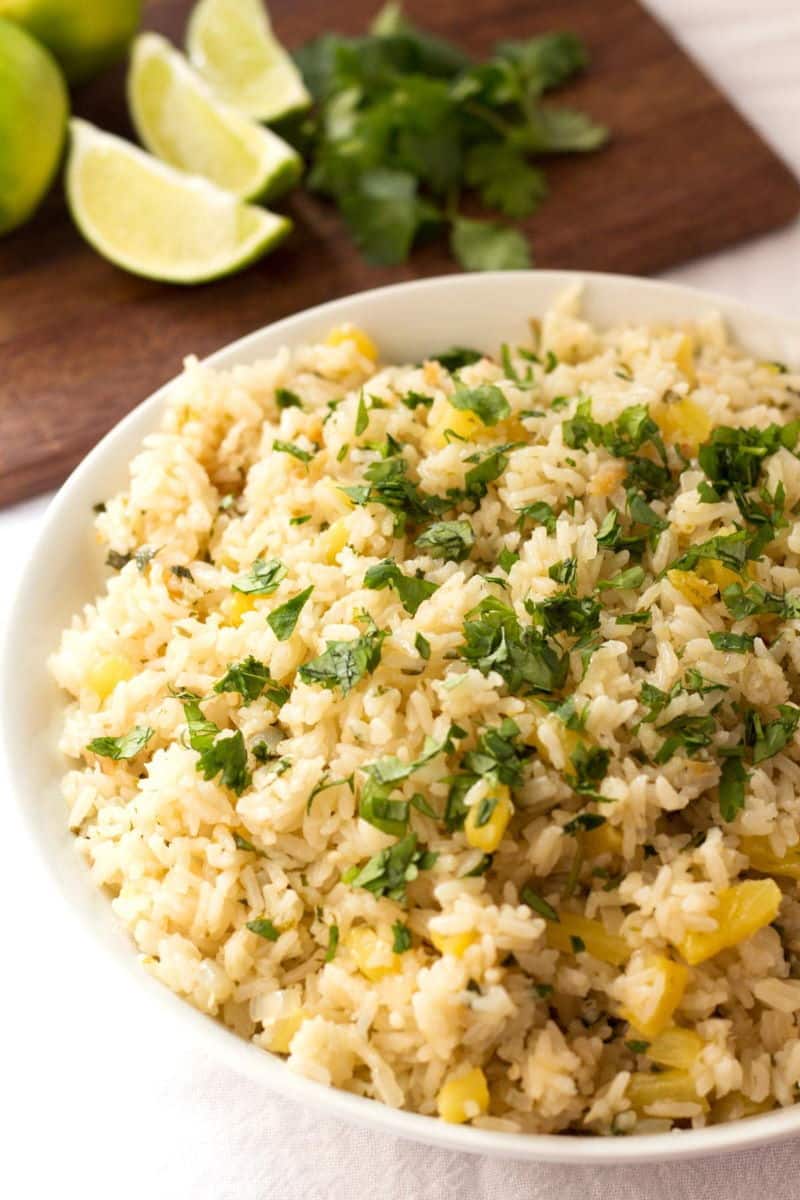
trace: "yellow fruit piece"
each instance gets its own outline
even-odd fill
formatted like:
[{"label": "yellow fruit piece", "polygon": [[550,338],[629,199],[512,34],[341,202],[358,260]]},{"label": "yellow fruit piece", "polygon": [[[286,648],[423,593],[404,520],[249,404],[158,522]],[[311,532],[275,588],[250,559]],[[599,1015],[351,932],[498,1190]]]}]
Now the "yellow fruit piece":
[{"label": "yellow fruit piece", "polygon": [[[716,559],[706,559],[700,561],[697,566],[696,573],[703,578],[714,583],[720,592],[726,587],[734,583],[741,583],[741,577],[735,572]],[[746,567],[745,575],[749,574]]]},{"label": "yellow fruit piece", "polygon": [[774,1107],[774,1101],[770,1098],[758,1102],[752,1100],[739,1091],[733,1091],[714,1104],[711,1111],[712,1118],[715,1123],[720,1123],[734,1119],[738,1119],[755,1115],[769,1111]]},{"label": "yellow fruit piece", "polygon": [[[500,844],[514,812],[514,805],[510,798],[509,789],[503,785],[497,785],[490,790],[486,797],[470,807],[464,825],[466,839],[469,845],[486,853],[493,853]],[[479,823],[487,808],[494,799],[496,802],[488,817],[483,823]]]},{"label": "yellow fruit piece", "polygon": [[448,1123],[460,1124],[486,1113],[489,1107],[489,1094],[486,1078],[482,1070],[476,1067],[457,1078],[448,1080],[441,1088],[437,1097],[437,1107],[440,1117]]},{"label": "yellow fruit piece", "polygon": [[576,953],[576,948],[572,941],[573,938],[580,939],[588,953],[607,963],[619,966],[625,963],[632,953],[624,938],[607,932],[600,921],[576,913],[562,912],[559,916],[559,922],[547,921],[546,935],[549,946],[565,953]]},{"label": "yellow fruit piece", "polygon": [[353,343],[359,354],[373,362],[378,361],[378,348],[369,336],[362,330],[351,324],[334,327],[325,338],[325,343],[329,346],[336,347],[348,342]]},{"label": "yellow fruit piece", "polygon": [[588,859],[596,858],[604,854],[622,855],[623,840],[621,831],[607,822],[591,830],[580,832],[579,839],[584,857]]},{"label": "yellow fruit piece", "polygon": [[479,417],[474,413],[468,410],[460,410],[447,403],[442,414],[436,422],[429,427],[430,439],[433,445],[440,448],[446,446],[450,440],[449,434],[451,433],[464,440],[469,441],[473,439],[474,435],[485,427]]},{"label": "yellow fruit piece", "polygon": [[304,1009],[300,1009],[290,1015],[279,1019],[273,1024],[269,1038],[268,1049],[274,1053],[289,1054],[291,1041],[309,1014]]},{"label": "yellow fruit piece", "polygon": [[626,1095],[634,1109],[641,1115],[646,1115],[649,1107],[666,1103],[698,1103],[704,1111],[708,1111],[708,1102],[698,1095],[694,1081],[688,1072],[681,1070],[667,1070],[659,1073],[632,1073],[626,1089]]},{"label": "yellow fruit piece", "polygon": [[652,410],[652,415],[668,444],[681,443],[695,446],[707,441],[713,428],[711,419],[705,410],[691,398],[685,397],[679,400],[657,403]]},{"label": "yellow fruit piece", "polygon": [[134,670],[133,665],[127,657],[115,654],[111,654],[101,658],[89,668],[86,678],[86,685],[95,692],[101,701],[106,699],[113,691],[117,684],[131,678]]},{"label": "yellow fruit piece", "polygon": [[[579,733],[564,726],[560,722],[552,726],[562,747],[565,759],[569,759],[581,741],[587,741]],[[526,741],[535,748],[542,759],[548,765],[560,768],[561,764],[554,763],[551,750],[539,732],[538,726],[533,726],[527,737]]]},{"label": "yellow fruit piece", "polygon": [[479,937],[475,931],[469,930],[460,933],[448,935],[431,931],[429,936],[432,943],[441,955],[450,955],[457,958],[462,957],[465,952]]},{"label": "yellow fruit piece", "polygon": [[688,978],[688,968],[661,955],[652,955],[644,963],[646,974],[642,982],[641,995],[635,1008],[623,1008],[620,1015],[648,1039],[655,1038],[668,1027],[684,993]]},{"label": "yellow fruit piece", "polygon": [[691,965],[705,961],[720,952],[745,940],[774,920],[778,912],[782,897],[778,885],[771,879],[758,880],[746,880],[723,890],[718,894],[717,906],[713,914],[717,921],[717,929],[709,932],[689,931],[677,946],[684,960]]},{"label": "yellow fruit piece", "polygon": [[715,584],[701,577],[693,571],[686,571],[673,569],[666,572],[670,583],[696,608],[701,608],[716,596],[717,589]]},{"label": "yellow fruit piece", "polygon": [[320,536],[320,545],[324,561],[330,565],[334,564],[338,555],[347,543],[349,531],[345,518],[339,518],[325,531]]},{"label": "yellow fruit piece", "polygon": [[694,361],[694,337],[690,334],[685,334],[682,338],[675,355],[675,362],[680,370],[692,385],[696,380]]},{"label": "yellow fruit piece", "polygon": [[648,1058],[660,1065],[689,1071],[706,1045],[703,1039],[693,1030],[673,1026],[666,1029],[652,1040],[646,1052]]},{"label": "yellow fruit piece", "polygon": [[739,846],[740,851],[748,856],[751,867],[768,875],[775,875],[800,880],[800,843],[788,848],[783,856],[779,857],[771,850],[769,837],[757,836],[745,836],[740,839]]},{"label": "yellow fruit piece", "polygon": [[231,625],[238,626],[241,624],[246,613],[252,611],[257,607],[258,597],[254,595],[245,593],[235,592],[231,597],[228,608],[228,620]]},{"label": "yellow fruit piece", "polygon": [[347,938],[347,944],[359,970],[370,981],[376,982],[391,974],[397,973],[401,968],[401,956],[393,952],[388,938],[383,937],[370,927],[364,925],[353,927]]}]

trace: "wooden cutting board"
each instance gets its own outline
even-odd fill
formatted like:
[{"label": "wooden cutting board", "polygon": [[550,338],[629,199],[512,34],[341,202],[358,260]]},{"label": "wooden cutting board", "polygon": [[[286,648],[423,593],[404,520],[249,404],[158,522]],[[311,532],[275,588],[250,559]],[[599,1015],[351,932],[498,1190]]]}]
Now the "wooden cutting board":
[{"label": "wooden cutting board", "polygon": [[[115,421],[178,371],[186,353],[206,354],[244,333],[313,304],[382,283],[452,271],[455,267],[441,246],[426,246],[401,268],[377,268],[364,263],[353,250],[333,208],[299,189],[285,204],[297,226],[291,239],[276,253],[232,279],[191,289],[160,285],[126,275],[101,259],[83,242],[69,220],[59,184],[31,224],[0,242],[0,505],[55,486]],[[787,223],[800,209],[800,187],[789,171],[653,18],[633,0],[438,0],[407,0],[408,15],[477,54],[486,54],[495,40],[570,28],[586,39],[591,55],[590,71],[562,94],[613,130],[613,143],[601,153],[550,164],[551,196],[527,224],[538,266],[648,273]],[[333,26],[344,32],[363,32],[380,0],[271,0],[276,32],[290,47]],[[74,96],[75,111],[108,129],[131,137],[124,99],[124,71],[119,67]],[[145,24],[181,41],[189,0],[155,0],[147,6]]]}]

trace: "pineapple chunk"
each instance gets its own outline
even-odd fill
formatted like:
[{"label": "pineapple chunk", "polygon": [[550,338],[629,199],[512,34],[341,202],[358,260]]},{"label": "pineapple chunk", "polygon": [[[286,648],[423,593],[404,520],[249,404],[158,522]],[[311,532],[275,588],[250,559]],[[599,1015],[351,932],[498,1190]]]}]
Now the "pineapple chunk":
[{"label": "pineapple chunk", "polygon": [[672,569],[667,572],[667,578],[672,586],[676,588],[694,607],[701,608],[711,600],[717,594],[717,588],[715,584],[701,577],[693,571],[687,571]]},{"label": "pineapple chunk", "polygon": [[440,1116],[445,1122],[458,1124],[463,1123],[487,1112],[489,1107],[489,1094],[486,1078],[482,1070],[476,1067],[465,1074],[445,1082],[437,1095],[437,1108]]},{"label": "pineapple chunk", "polygon": [[800,843],[787,849],[783,856],[779,857],[771,850],[769,838],[761,836],[745,836],[740,839],[739,846],[740,851],[748,856],[751,867],[768,875],[775,875],[800,880]]},{"label": "pineapple chunk", "polygon": [[429,437],[433,446],[440,448],[448,444],[448,431],[452,431],[457,437],[469,441],[473,440],[476,433],[485,427],[479,417],[471,411],[457,409],[449,403],[445,403],[433,423],[429,425]]},{"label": "pineapple chunk", "polygon": [[693,384],[696,380],[694,361],[694,337],[690,334],[684,334],[679,344],[675,354],[675,362],[681,372],[682,372],[689,382]]},{"label": "pineapple chunk", "polygon": [[279,1019],[272,1026],[269,1037],[268,1049],[274,1053],[284,1054],[289,1053],[291,1041],[308,1015],[307,1011],[302,1008],[287,1016]]},{"label": "pineapple chunk", "polygon": [[131,678],[134,672],[133,665],[127,657],[115,654],[110,654],[100,658],[89,668],[86,678],[86,684],[103,702],[113,691],[117,684]]},{"label": "pineapple chunk", "polygon": [[624,938],[607,932],[601,922],[576,913],[561,912],[558,923],[551,921],[547,922],[546,933],[547,941],[550,946],[565,953],[576,953],[576,948],[571,939],[579,939],[584,945],[587,952],[600,960],[610,964],[619,966],[625,963],[630,956],[631,951]]},{"label": "pineapple chunk", "polygon": [[699,1104],[704,1112],[708,1112],[708,1102],[698,1095],[694,1081],[687,1071],[674,1069],[656,1073],[632,1073],[625,1093],[635,1111],[641,1115],[646,1115],[650,1106],[672,1103],[682,1104],[691,1103]]},{"label": "pineapple chunk", "polygon": [[651,1041],[646,1053],[651,1060],[660,1065],[689,1071],[706,1045],[703,1039],[693,1030],[673,1026],[666,1029]]},{"label": "pineapple chunk", "polygon": [[[741,577],[735,572],[718,560],[714,559],[704,559],[697,564],[696,573],[704,579],[708,580],[714,584],[720,592],[726,587],[734,583],[741,582]],[[747,568],[745,568],[745,577],[748,573]]]},{"label": "pineapple chunk", "polygon": [[[564,726],[556,717],[551,725],[561,746],[566,763],[581,741],[587,741],[579,733]],[[553,754],[539,732],[539,727],[534,724],[526,739],[527,743],[535,748],[542,759],[547,765],[559,769],[563,769],[564,763],[557,763],[553,761]]]},{"label": "pineapple chunk", "polygon": [[320,534],[319,543],[324,561],[330,565],[335,563],[338,555],[347,543],[349,531],[345,518],[339,518],[331,524],[329,528]]},{"label": "pineapple chunk", "polygon": [[[504,785],[495,785],[485,798],[480,800],[469,808],[464,827],[467,844],[486,853],[493,853],[499,846],[514,812],[514,805],[510,798],[509,788]],[[487,819],[479,823],[491,801],[496,801]]]},{"label": "pineapple chunk", "polygon": [[607,822],[593,829],[581,832],[579,836],[579,841],[585,858],[590,859],[597,858],[604,854],[617,855],[622,855],[623,841],[621,831]]},{"label": "pineapple chunk", "polygon": [[752,1100],[739,1091],[729,1093],[713,1105],[712,1114],[713,1122],[719,1123],[751,1116],[770,1111],[774,1106],[774,1101],[770,1098],[758,1102]]},{"label": "pineapple chunk", "polygon": [[448,935],[431,931],[429,935],[432,943],[441,955],[450,955],[460,959],[466,951],[478,938],[477,932],[472,930],[462,932]]},{"label": "pineapple chunk", "polygon": [[350,342],[354,344],[359,354],[373,362],[378,360],[378,350],[374,342],[364,331],[352,324],[346,323],[331,330],[325,339],[327,345],[334,347]]},{"label": "pineapple chunk", "polygon": [[260,597],[250,594],[235,592],[232,596],[229,602],[227,616],[229,624],[236,626],[241,625],[245,615],[256,608]]},{"label": "pineapple chunk", "polygon": [[691,966],[704,961],[720,952],[745,940],[774,920],[778,912],[782,898],[780,890],[772,879],[746,880],[723,890],[719,893],[714,914],[717,921],[717,929],[712,931],[689,931],[677,946],[684,960]]},{"label": "pineapple chunk", "polygon": [[642,983],[643,994],[635,1009],[627,1008],[621,1010],[621,1016],[648,1039],[656,1038],[668,1027],[684,993],[688,978],[688,968],[661,955],[652,955],[644,962],[645,974]]},{"label": "pineapple chunk", "polygon": [[376,982],[388,975],[401,971],[401,956],[393,952],[389,938],[378,933],[367,925],[353,927],[347,938],[347,945],[351,952],[359,970],[369,981]]},{"label": "pineapple chunk", "polygon": [[668,444],[676,443],[697,446],[709,438],[713,425],[708,413],[698,404],[687,396],[678,400],[659,403],[653,406],[652,415]]}]

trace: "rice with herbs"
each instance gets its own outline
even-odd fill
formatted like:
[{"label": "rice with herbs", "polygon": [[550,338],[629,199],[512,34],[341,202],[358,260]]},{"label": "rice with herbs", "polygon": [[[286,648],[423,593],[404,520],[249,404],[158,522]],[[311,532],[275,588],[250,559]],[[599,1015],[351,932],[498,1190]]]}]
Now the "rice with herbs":
[{"label": "rice with herbs", "polygon": [[64,634],[51,668],[71,697],[62,738],[71,829],[148,970],[186,999],[313,1080],[443,1119],[520,1132],[636,1132],[702,1125],[794,1103],[800,1082],[800,805],[800,623],[800,472],[795,454],[800,374],[744,356],[713,315],[691,327],[592,329],[571,293],[532,328],[531,344],[486,357],[458,351],[412,366],[385,366],[363,332],[340,328],[326,342],[222,373],[191,361],[172,389],[161,426],[132,462],[128,490],[109,500],[95,523],[113,569],[104,590]]}]

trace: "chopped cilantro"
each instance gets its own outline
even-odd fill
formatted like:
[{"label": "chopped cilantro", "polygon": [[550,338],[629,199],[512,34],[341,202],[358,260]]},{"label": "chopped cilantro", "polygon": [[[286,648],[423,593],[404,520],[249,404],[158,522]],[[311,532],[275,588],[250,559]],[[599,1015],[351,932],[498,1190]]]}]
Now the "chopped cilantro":
[{"label": "chopped cilantro", "polygon": [[229,664],[227,671],[214,685],[213,691],[217,693],[237,692],[242,696],[243,704],[248,705],[257,699],[265,690],[268,697],[276,703],[283,704],[288,696],[288,690],[273,683],[268,667],[253,656],[249,656],[240,662]]},{"label": "chopped cilantro", "polygon": [[354,431],[355,436],[359,436],[364,433],[368,426],[369,422],[369,415],[363,390],[360,392]]},{"label": "chopped cilantro", "polygon": [[328,929],[328,942],[324,960],[327,963],[333,961],[337,952],[340,936],[339,926],[336,924],[331,924]]},{"label": "chopped cilantro", "polygon": [[267,595],[273,593],[287,573],[286,567],[277,559],[268,560],[256,559],[248,573],[237,578],[231,586],[234,591],[246,594],[259,595]]},{"label": "chopped cilantro", "polygon": [[294,443],[275,439],[272,446],[273,451],[287,454],[306,464],[311,461],[314,456],[313,454]]},{"label": "chopped cilantro", "polygon": [[611,756],[609,751],[603,748],[588,746],[581,741],[569,757],[575,773],[567,777],[571,787],[579,794],[594,797],[598,795],[598,786],[606,776]]},{"label": "chopped cilantro", "polygon": [[399,397],[402,404],[406,407],[413,411],[420,405],[430,409],[433,403],[433,397],[425,394],[414,391],[411,391]]},{"label": "chopped cilantro", "polygon": [[725,759],[722,767],[719,785],[719,798],[720,814],[725,822],[732,821],[745,804],[745,792],[748,775],[739,757],[730,757]]},{"label": "chopped cilantro", "polygon": [[403,607],[411,616],[415,615],[421,604],[438,590],[438,585],[423,578],[404,574],[393,559],[387,559],[367,569],[364,578],[364,586],[374,590],[381,590],[389,587],[394,588]]},{"label": "chopped cilantro", "polygon": [[522,888],[520,895],[522,902],[532,909],[539,915],[547,920],[556,923],[560,922],[558,914],[552,906],[535,892],[530,886],[527,885]]},{"label": "chopped cilantro", "polygon": [[381,851],[370,859],[360,868],[352,867],[343,873],[342,880],[354,887],[366,889],[377,896],[386,896],[390,899],[403,902],[406,895],[406,886],[418,876],[420,870],[429,869],[435,863],[437,855],[417,848],[417,835],[411,832],[391,846]]},{"label": "chopped cilantro", "polygon": [[464,367],[479,361],[484,357],[482,353],[474,349],[455,346],[449,349],[430,356],[430,361],[438,362],[444,368],[451,373],[455,372]]},{"label": "chopped cilantro", "polygon": [[303,514],[290,518],[289,524],[293,526],[298,526],[306,523],[312,519],[310,514]]},{"label": "chopped cilantro", "polygon": [[246,927],[249,931],[266,940],[274,942],[278,940],[280,932],[269,918],[265,917],[259,917],[246,923]]},{"label": "chopped cilantro", "polygon": [[421,658],[426,661],[430,659],[431,651],[431,647],[429,642],[422,633],[418,632],[415,637],[415,647]]},{"label": "chopped cilantro", "polygon": [[634,565],[619,572],[615,575],[608,579],[599,581],[597,585],[599,591],[611,589],[621,590],[639,587],[643,583],[645,576],[645,570],[639,565]]},{"label": "chopped cilantro", "polygon": [[491,671],[498,671],[512,693],[551,692],[559,689],[565,681],[568,667],[567,656],[560,653],[537,628],[522,627],[513,609],[489,596],[468,613],[464,623],[464,643],[460,649],[462,657],[486,675]]},{"label": "chopped cilantro", "polygon": [[709,638],[714,648],[723,651],[737,653],[747,653],[752,651],[754,646],[754,636],[729,632],[709,633]]},{"label": "chopped cilantro", "polygon": [[508,574],[515,563],[518,562],[520,557],[518,553],[512,551],[506,547],[503,547],[498,556],[498,565]]},{"label": "chopped cilantro", "polygon": [[449,400],[450,404],[457,409],[473,412],[485,426],[493,426],[511,415],[511,407],[503,393],[496,385],[484,384],[471,389],[459,383]]},{"label": "chopped cilantro", "polygon": [[468,558],[475,541],[475,536],[470,522],[465,519],[437,522],[428,527],[415,541],[415,545],[422,549],[427,549],[432,557],[456,562],[460,562]]},{"label": "chopped cilantro", "polygon": [[95,738],[88,744],[87,749],[92,753],[115,760],[128,760],[137,756],[154,735],[154,731],[151,727],[135,726],[127,733],[118,737],[110,737],[106,736]]},{"label": "chopped cilantro", "polygon": [[189,745],[199,754],[197,768],[208,781],[220,774],[222,785],[229,788],[239,795],[249,786],[251,777],[247,765],[247,754],[241,730],[231,734],[221,731],[218,726],[204,717],[198,699],[184,700],[183,708],[188,728]]},{"label": "chopped cilantro", "polygon": [[537,501],[518,510],[519,514],[518,527],[522,528],[526,520],[531,520],[544,526],[549,536],[554,536],[556,528],[556,514],[550,505],[543,501]]},{"label": "chopped cilantro", "polygon": [[667,735],[654,759],[655,764],[662,765],[669,761],[681,748],[688,757],[695,757],[700,750],[710,745],[716,728],[714,717],[710,715],[698,715],[686,714],[677,717],[662,726],[658,726],[658,732]]},{"label": "chopped cilantro", "polygon": [[253,843],[237,832],[234,832],[233,836],[236,847],[241,851],[253,853],[259,853]]},{"label": "chopped cilantro", "polygon": [[267,617],[268,624],[279,641],[286,641],[293,633],[302,610],[314,590],[313,584],[272,611]]},{"label": "chopped cilantro", "polygon": [[337,640],[327,643],[325,651],[299,668],[299,674],[302,681],[330,689],[339,688],[345,696],[369,673],[373,672],[380,661],[383,641],[388,635],[388,631],[379,630],[373,625],[368,632],[349,641]]},{"label": "chopped cilantro", "polygon": [[412,943],[412,937],[411,932],[406,924],[398,920],[394,922],[392,926],[393,938],[393,952],[396,954],[401,954],[411,949]]},{"label": "chopped cilantro", "polygon": [[756,765],[780,752],[787,745],[794,735],[800,721],[800,707],[785,704],[777,706],[779,715],[775,720],[765,722],[761,715],[750,709],[745,715],[745,743],[752,748],[752,760]]},{"label": "chopped cilantro", "polygon": [[293,391],[283,387],[279,387],[275,389],[275,398],[279,409],[285,409],[293,407],[302,408],[302,403],[300,397]]},{"label": "chopped cilantro", "polygon": [[187,566],[180,564],[169,566],[172,574],[181,579],[185,579],[191,582],[194,582],[194,578],[192,572]]}]

